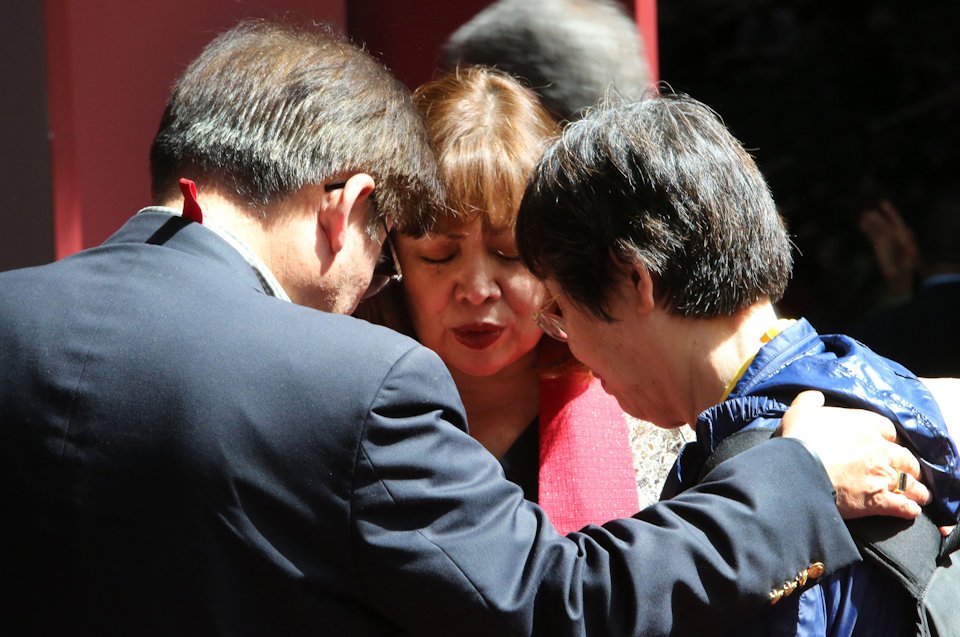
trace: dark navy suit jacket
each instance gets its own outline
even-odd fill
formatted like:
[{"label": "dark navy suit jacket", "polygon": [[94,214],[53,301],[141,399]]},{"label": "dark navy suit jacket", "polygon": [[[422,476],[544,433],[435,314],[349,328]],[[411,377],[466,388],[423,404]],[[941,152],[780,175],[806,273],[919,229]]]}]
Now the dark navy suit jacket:
[{"label": "dark navy suit jacket", "polygon": [[625,520],[564,537],[503,476],[497,461],[469,436],[456,389],[439,358],[413,341],[362,321],[300,307],[266,295],[253,271],[235,250],[208,229],[159,212],[137,215],[103,245],[50,265],[0,274],[0,610],[0,634],[74,635],[524,635],[718,634],[766,603],[767,592],[816,560],[830,572],[859,558],[831,499],[831,487],[817,461],[795,440],[774,440],[721,465],[701,486]]}]

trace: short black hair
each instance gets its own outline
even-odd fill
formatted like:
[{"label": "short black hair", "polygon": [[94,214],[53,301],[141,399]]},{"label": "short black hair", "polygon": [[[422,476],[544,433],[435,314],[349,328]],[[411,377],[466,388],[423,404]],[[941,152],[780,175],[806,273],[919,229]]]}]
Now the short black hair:
[{"label": "short black hair", "polygon": [[200,186],[213,185],[252,209],[261,210],[308,185],[317,185],[335,175],[356,170],[371,174],[377,181],[376,195],[379,212],[395,216],[399,225],[416,224],[442,201],[435,161],[423,124],[409,93],[380,63],[328,26],[303,27],[249,20],[214,39],[189,66],[174,87],[151,150],[152,196],[157,203],[177,194],[179,177],[193,178]]},{"label": "short black hair", "polygon": [[694,317],[729,316],[763,299],[780,300],[792,269],[791,242],[768,187],[754,161],[711,109],[686,95],[651,95],[639,101],[603,104],[572,125],[546,150],[524,194],[516,227],[518,247],[528,267],[541,278],[553,278],[572,301],[598,317],[609,320],[608,303],[623,264],[640,263],[654,275],[656,298],[676,314]]}]

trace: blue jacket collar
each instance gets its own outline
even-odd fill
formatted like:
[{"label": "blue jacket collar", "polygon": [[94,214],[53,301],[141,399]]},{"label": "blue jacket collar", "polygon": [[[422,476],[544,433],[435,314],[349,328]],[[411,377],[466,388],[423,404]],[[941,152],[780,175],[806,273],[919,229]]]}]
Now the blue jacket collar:
[{"label": "blue jacket collar", "polygon": [[697,441],[684,449],[667,487],[683,490],[692,485],[704,460],[730,434],[749,427],[776,427],[781,416],[796,395],[805,389],[818,389],[826,395],[828,403],[871,410],[892,419],[903,441],[920,459],[924,481],[934,494],[934,504],[944,524],[955,518],[960,510],[960,454],[947,432],[938,406],[922,382],[900,365],[876,354],[854,339],[841,335],[821,336],[802,318],[761,348],[725,401],[701,412],[696,423]]}]

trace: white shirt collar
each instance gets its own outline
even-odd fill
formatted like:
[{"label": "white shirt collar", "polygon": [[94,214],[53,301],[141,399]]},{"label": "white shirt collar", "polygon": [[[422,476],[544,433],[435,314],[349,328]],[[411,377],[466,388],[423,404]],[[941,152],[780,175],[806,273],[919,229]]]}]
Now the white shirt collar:
[{"label": "white shirt collar", "polygon": [[[211,220],[204,219],[202,226],[219,236],[238,252],[256,273],[266,293],[282,300],[290,302],[290,298],[262,259],[257,255],[255,251],[234,235]],[[174,208],[159,206],[149,206],[139,211],[138,214],[145,212],[158,212],[181,217],[181,211]]]}]

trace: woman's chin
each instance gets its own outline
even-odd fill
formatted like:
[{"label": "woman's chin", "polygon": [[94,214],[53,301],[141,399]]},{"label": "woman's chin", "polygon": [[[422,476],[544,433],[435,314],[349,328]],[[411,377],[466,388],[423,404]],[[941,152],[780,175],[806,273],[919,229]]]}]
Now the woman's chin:
[{"label": "woman's chin", "polygon": [[479,361],[470,362],[462,361],[457,364],[452,364],[448,363],[448,366],[454,373],[463,375],[481,377],[492,376],[503,370],[507,366],[502,364],[492,362],[486,363]]},{"label": "woman's chin", "polygon": [[466,352],[459,352],[450,357],[440,356],[454,375],[463,375],[479,377],[486,377],[495,375],[507,369],[512,363],[516,362],[516,358],[509,358],[495,352],[485,352],[470,351]]}]

